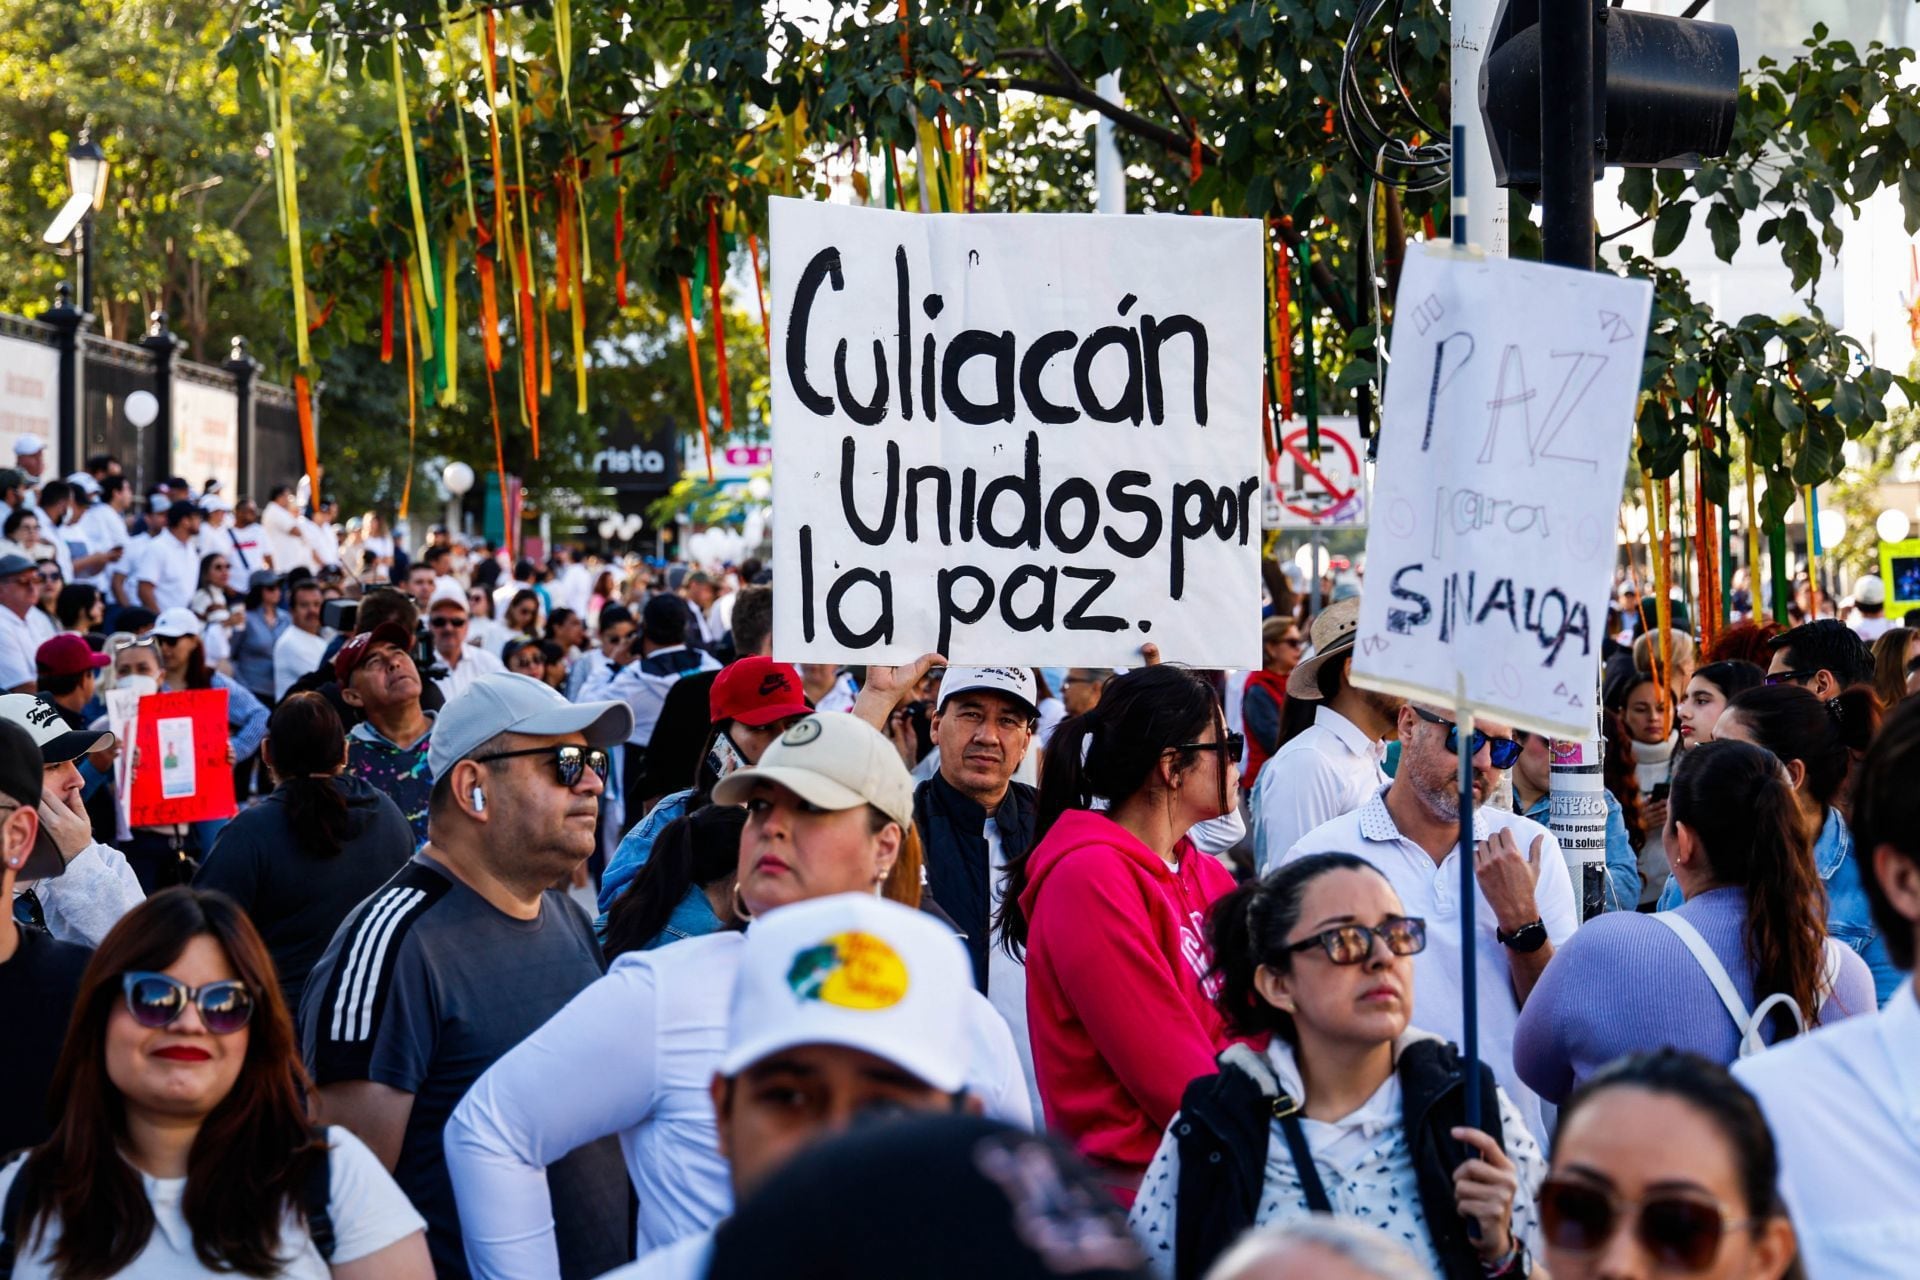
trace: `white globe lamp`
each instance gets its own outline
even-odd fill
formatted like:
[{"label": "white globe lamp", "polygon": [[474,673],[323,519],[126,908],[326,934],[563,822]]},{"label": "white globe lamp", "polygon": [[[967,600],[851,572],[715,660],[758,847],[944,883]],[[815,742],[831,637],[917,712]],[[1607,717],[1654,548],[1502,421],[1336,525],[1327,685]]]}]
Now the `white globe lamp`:
[{"label": "white globe lamp", "polygon": [[446,465],[441,476],[442,482],[447,491],[457,498],[463,496],[471,490],[476,479],[474,469],[465,462],[456,461]]},{"label": "white globe lamp", "polygon": [[1881,512],[1876,520],[1875,528],[1879,539],[1886,542],[1899,542],[1905,540],[1911,531],[1911,521],[1905,512],[1897,509],[1888,509]]}]

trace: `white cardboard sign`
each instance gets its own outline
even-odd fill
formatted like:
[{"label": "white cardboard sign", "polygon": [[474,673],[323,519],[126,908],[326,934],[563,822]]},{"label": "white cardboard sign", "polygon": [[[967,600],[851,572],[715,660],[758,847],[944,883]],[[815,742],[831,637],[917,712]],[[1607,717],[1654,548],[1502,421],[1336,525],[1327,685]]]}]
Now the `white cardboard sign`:
[{"label": "white cardboard sign", "polygon": [[1259,646],[1261,275],[1260,223],[1241,219],[1074,215],[922,215],[777,199],[771,209],[775,571],[774,651],[782,660],[897,663],[936,649],[960,664],[1136,666],[1141,644],[1154,642],[1168,660],[1221,668],[1257,666]]},{"label": "white cardboard sign", "polygon": [[1410,254],[1397,299],[1354,672],[1355,683],[1444,705],[1455,703],[1460,685],[1476,713],[1570,739],[1593,734],[1596,674],[1615,550],[1613,533],[1638,395],[1652,287],[1644,281],[1507,259],[1452,257],[1443,249]]}]

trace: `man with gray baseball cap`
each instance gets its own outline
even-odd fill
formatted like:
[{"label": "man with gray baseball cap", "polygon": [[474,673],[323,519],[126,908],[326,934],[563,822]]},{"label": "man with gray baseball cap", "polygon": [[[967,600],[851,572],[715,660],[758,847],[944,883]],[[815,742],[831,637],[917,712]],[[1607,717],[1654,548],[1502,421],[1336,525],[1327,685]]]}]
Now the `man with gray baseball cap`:
[{"label": "man with gray baseball cap", "polygon": [[[482,1072],[602,974],[601,955],[585,916],[558,888],[592,852],[609,747],[627,739],[631,712],[620,702],[573,704],[539,681],[513,673],[482,676],[440,711],[429,744],[429,840],[411,862],[348,917],[309,978],[301,1003],[302,1042],[326,1121],[351,1128],[380,1156],[426,1221],[437,1276],[468,1276],[459,1218],[443,1155],[442,1133],[451,1110]],[[619,1144],[610,1139],[585,1145],[548,1168],[563,1275],[597,1275],[628,1259],[625,1179]]]}]

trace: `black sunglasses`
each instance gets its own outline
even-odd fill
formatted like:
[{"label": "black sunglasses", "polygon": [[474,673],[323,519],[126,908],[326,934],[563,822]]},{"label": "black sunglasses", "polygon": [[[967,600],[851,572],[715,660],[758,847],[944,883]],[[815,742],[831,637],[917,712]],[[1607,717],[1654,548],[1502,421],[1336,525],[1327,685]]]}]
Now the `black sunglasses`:
[{"label": "black sunglasses", "polygon": [[529,756],[550,756],[557,770],[561,784],[569,789],[580,782],[585,769],[590,768],[603,781],[607,778],[610,768],[609,754],[605,749],[584,747],[572,744],[561,744],[499,753],[473,759],[479,763]]},{"label": "black sunglasses", "polygon": [[1810,680],[1818,674],[1818,670],[1789,670],[1776,673],[1769,673],[1764,677],[1763,682],[1765,686],[1772,687],[1788,683],[1798,684]]},{"label": "black sunglasses", "polygon": [[1285,947],[1287,953],[1297,953],[1319,946],[1324,950],[1330,962],[1337,965],[1353,965],[1362,963],[1371,955],[1373,940],[1377,936],[1394,956],[1412,956],[1424,950],[1426,943],[1425,920],[1417,917],[1394,917],[1372,927],[1345,925],[1325,930]]},{"label": "black sunglasses", "polygon": [[455,629],[467,625],[468,620],[465,616],[457,617],[442,615],[434,617],[430,620],[430,626],[434,629]]},{"label": "black sunglasses", "polygon": [[[1492,766],[1503,769],[1512,767],[1522,755],[1522,744],[1511,737],[1492,737],[1475,728],[1470,739],[1470,755],[1477,755],[1482,747],[1488,748]],[[1459,750],[1458,726],[1439,716],[1416,706],[1412,708],[1417,716],[1430,723],[1447,726],[1446,748],[1449,753],[1457,754]]]},{"label": "black sunglasses", "polygon": [[1228,732],[1224,737],[1213,742],[1181,744],[1171,749],[1182,751],[1209,751],[1224,752],[1227,757],[1237,760],[1245,751],[1245,736],[1237,732]]},{"label": "black sunglasses", "polygon": [[1729,1221],[1721,1205],[1699,1195],[1667,1191],[1636,1202],[1581,1182],[1551,1177],[1541,1185],[1538,1200],[1546,1240],[1556,1248],[1571,1253],[1594,1253],[1605,1247],[1629,1212],[1633,1214],[1631,1226],[1637,1239],[1659,1266],[1694,1273],[1704,1272],[1715,1263],[1725,1233],[1749,1225],[1749,1221]]},{"label": "black sunglasses", "polygon": [[149,1029],[162,1029],[174,1023],[190,1004],[197,1008],[202,1024],[209,1033],[217,1035],[233,1034],[248,1024],[254,1008],[253,997],[244,983],[237,981],[219,981],[195,989],[163,973],[132,971],[123,975],[122,983],[128,1011],[138,1024]]}]

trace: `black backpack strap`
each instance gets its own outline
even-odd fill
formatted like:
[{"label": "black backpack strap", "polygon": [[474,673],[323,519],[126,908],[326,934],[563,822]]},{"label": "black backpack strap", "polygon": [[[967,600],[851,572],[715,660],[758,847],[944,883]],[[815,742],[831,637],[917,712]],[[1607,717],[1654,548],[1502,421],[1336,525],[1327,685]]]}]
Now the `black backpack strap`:
[{"label": "black backpack strap", "polygon": [[1173,1234],[1175,1280],[1199,1280],[1218,1258],[1254,1221],[1264,1177],[1265,1159],[1275,1101],[1285,1098],[1261,1057],[1245,1046],[1233,1045],[1220,1057],[1220,1073],[1195,1079],[1186,1089],[1173,1129],[1180,1156]]},{"label": "black backpack strap", "polygon": [[1300,1120],[1302,1103],[1283,1094],[1273,1101],[1273,1117],[1279,1123],[1309,1208],[1315,1213],[1333,1213],[1333,1208],[1317,1169]]},{"label": "black backpack strap", "polygon": [[25,1234],[21,1219],[32,1187],[31,1162],[22,1162],[20,1170],[9,1187],[0,1210],[0,1280],[10,1280],[14,1273],[18,1244]]},{"label": "black backpack strap", "polygon": [[[301,1190],[302,1207],[311,1241],[323,1260],[330,1264],[337,1244],[330,1212],[331,1180],[331,1149],[325,1132],[321,1131],[318,1136],[320,1147],[318,1158],[310,1162]],[[0,1280],[8,1280],[4,1274],[0,1274]]]}]

